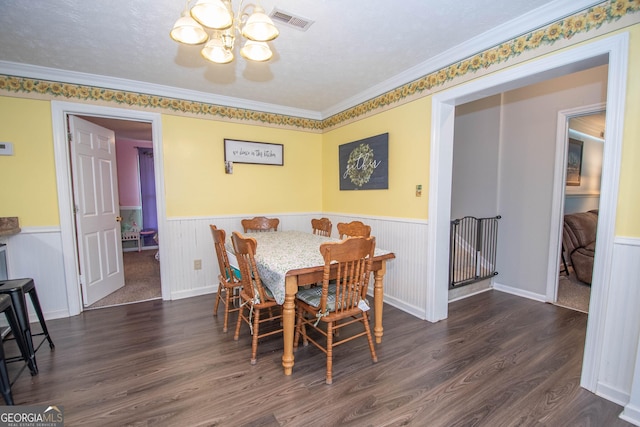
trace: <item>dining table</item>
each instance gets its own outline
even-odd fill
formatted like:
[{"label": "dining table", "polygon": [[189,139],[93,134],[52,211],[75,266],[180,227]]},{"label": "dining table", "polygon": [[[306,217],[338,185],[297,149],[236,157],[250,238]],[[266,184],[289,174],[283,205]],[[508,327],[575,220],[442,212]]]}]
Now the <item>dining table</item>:
[{"label": "dining table", "polygon": [[[282,363],[285,375],[291,375],[294,363],[293,346],[295,327],[295,297],[299,287],[319,283],[323,281],[324,261],[319,249],[322,243],[341,240],[337,238],[322,236],[306,232],[290,230],[292,231],[276,231],[245,233],[244,237],[253,237],[257,243],[255,259],[261,281],[271,292],[277,303],[282,305],[283,317],[283,349]],[[382,323],[383,311],[383,286],[387,260],[395,258],[394,252],[376,247],[372,263],[372,270],[374,278],[373,296],[374,302],[374,335],[376,343],[382,343],[383,329]],[[237,266],[233,246],[229,238],[226,246],[231,264]],[[336,275],[333,270],[331,276]]]}]

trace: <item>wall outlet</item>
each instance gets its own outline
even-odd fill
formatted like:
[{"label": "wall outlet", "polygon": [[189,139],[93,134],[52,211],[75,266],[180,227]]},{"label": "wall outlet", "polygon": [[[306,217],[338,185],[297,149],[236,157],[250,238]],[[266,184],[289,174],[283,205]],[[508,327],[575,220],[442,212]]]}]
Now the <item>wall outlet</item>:
[{"label": "wall outlet", "polygon": [[202,269],[202,260],[198,259],[196,260],[194,260],[194,270],[198,270]]}]

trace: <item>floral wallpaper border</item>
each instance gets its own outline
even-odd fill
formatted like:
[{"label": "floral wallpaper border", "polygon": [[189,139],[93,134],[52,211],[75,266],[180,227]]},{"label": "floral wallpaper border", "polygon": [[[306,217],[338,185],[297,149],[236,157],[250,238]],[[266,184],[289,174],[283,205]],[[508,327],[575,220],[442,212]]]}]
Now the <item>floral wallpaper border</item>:
[{"label": "floral wallpaper border", "polygon": [[205,103],[146,94],[13,76],[0,75],[0,92],[77,100],[86,102],[113,103],[134,108],[181,114],[202,118],[247,122],[306,131],[319,132],[343,124],[417,96],[426,96],[454,80],[477,73],[495,65],[513,61],[524,53],[598,29],[604,25],[619,21],[623,16],[640,12],[640,0],[609,0],[568,17],[479,53],[378,96],[323,120],[317,120]]},{"label": "floral wallpaper border", "polygon": [[404,99],[421,94],[426,95],[435,92],[439,88],[456,79],[485,70],[491,66],[511,61],[525,53],[546,46],[552,45],[562,40],[568,40],[578,35],[598,29],[604,25],[618,21],[626,15],[640,11],[640,0],[609,0],[541,28],[457,62],[449,66],[427,75],[323,120],[323,129],[331,128],[383,108],[393,105]]}]

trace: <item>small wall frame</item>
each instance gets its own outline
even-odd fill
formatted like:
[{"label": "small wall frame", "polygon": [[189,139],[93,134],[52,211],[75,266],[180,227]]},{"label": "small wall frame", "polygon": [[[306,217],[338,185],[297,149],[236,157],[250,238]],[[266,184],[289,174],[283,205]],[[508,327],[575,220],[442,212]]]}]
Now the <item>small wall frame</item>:
[{"label": "small wall frame", "polygon": [[583,146],[583,141],[577,140],[569,137],[567,161],[566,184],[568,186],[580,186]]},{"label": "small wall frame", "polygon": [[283,144],[255,142],[230,139],[224,139],[225,162],[271,165],[283,166]]}]

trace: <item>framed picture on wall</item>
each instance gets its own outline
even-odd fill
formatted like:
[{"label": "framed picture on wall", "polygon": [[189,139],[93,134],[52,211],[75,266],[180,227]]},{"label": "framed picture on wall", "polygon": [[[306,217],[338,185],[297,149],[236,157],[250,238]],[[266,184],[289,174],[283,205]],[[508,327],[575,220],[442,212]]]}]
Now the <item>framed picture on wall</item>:
[{"label": "framed picture on wall", "polygon": [[[233,165],[226,162],[283,166],[283,144],[266,143],[228,139],[224,139],[225,166],[227,173],[233,173]],[[231,169],[229,171],[229,164]]]},{"label": "framed picture on wall", "polygon": [[339,156],[340,190],[357,190],[388,189],[388,133],[382,134],[345,144],[339,146]]},{"label": "framed picture on wall", "polygon": [[583,146],[583,141],[571,138],[569,139],[567,162],[566,185],[569,186],[579,186],[580,184],[582,160]]}]

